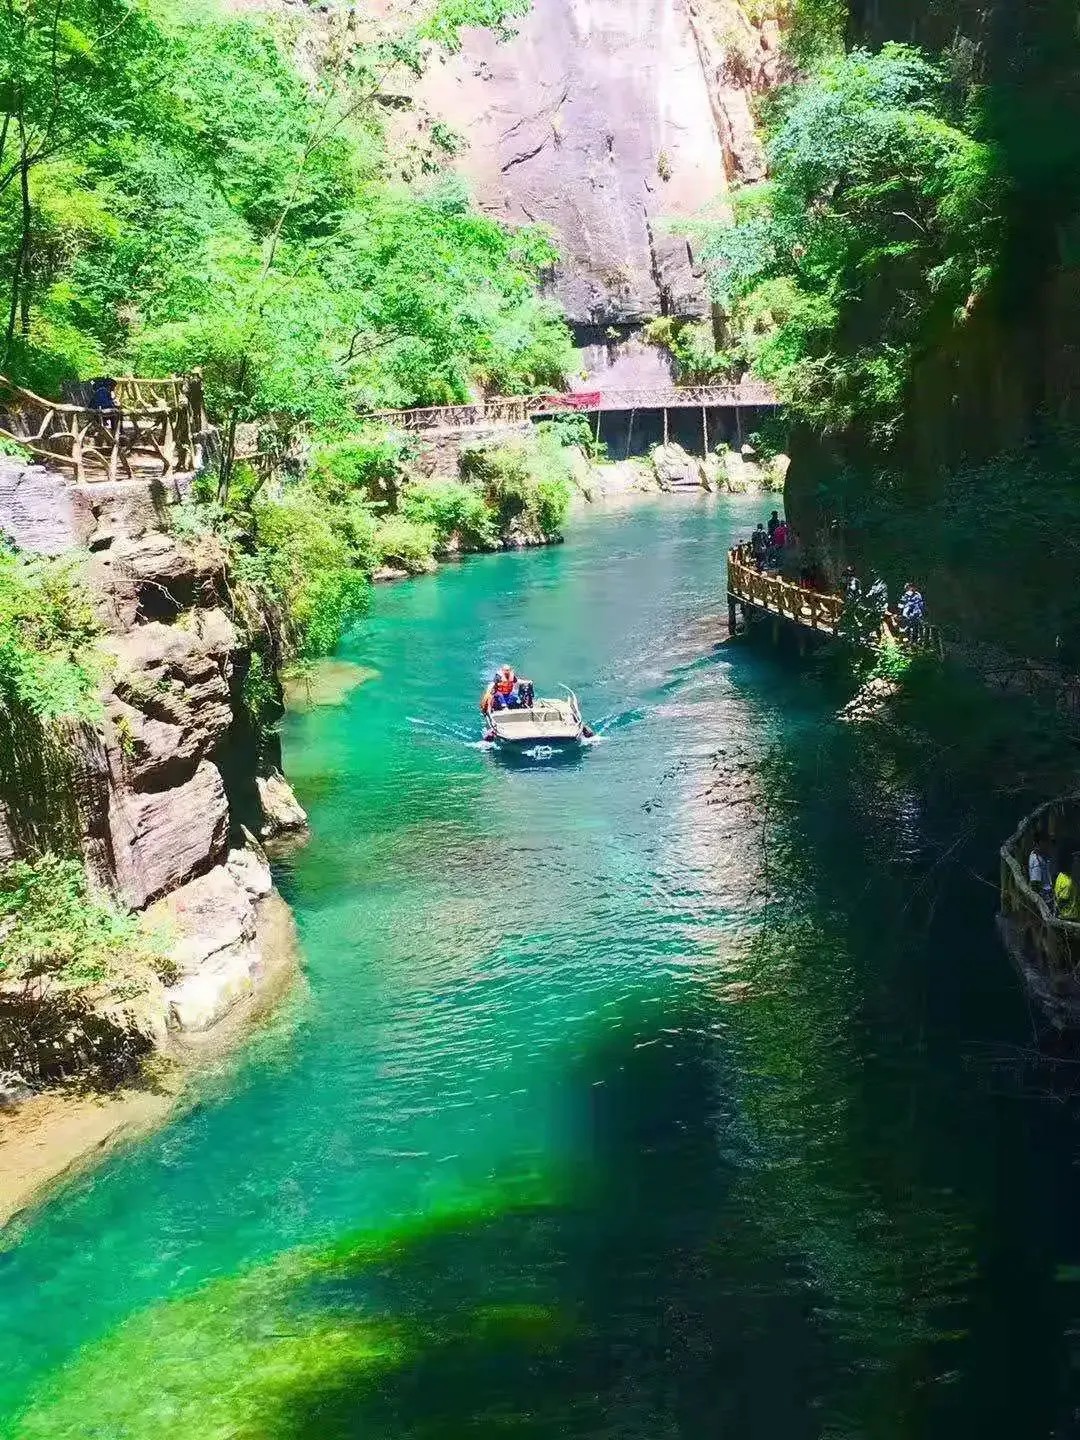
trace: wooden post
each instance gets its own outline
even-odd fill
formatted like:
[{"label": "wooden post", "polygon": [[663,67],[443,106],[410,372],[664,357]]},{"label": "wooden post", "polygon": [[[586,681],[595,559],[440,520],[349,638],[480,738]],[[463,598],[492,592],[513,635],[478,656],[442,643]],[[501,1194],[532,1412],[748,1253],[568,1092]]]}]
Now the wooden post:
[{"label": "wooden post", "polygon": [[635,410],[631,407],[625,454],[625,459],[629,460],[632,446],[632,438]]},{"label": "wooden post", "polygon": [[736,601],[734,596],[729,591],[728,598],[728,632],[729,636],[735,635],[737,627],[736,616]]},{"label": "wooden post", "polygon": [[707,410],[704,404],[702,408],[703,433],[704,441],[704,457],[707,458],[709,453],[709,444],[707,420]]},{"label": "wooden post", "polygon": [[665,405],[663,408],[663,441],[665,448],[668,444],[669,439],[668,414],[668,410]]}]

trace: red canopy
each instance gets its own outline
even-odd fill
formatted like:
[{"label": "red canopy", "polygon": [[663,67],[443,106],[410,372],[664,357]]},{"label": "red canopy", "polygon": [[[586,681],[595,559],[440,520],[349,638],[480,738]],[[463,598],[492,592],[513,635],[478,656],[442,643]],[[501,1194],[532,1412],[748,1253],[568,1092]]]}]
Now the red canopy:
[{"label": "red canopy", "polygon": [[587,410],[599,408],[602,398],[602,392],[577,392],[556,396],[545,396],[545,403],[554,409]]}]

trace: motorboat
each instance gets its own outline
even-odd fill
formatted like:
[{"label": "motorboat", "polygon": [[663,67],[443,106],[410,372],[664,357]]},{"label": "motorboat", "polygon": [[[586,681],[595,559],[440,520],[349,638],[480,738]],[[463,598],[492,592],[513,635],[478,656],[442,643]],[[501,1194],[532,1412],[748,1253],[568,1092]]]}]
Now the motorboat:
[{"label": "motorboat", "polygon": [[533,698],[531,704],[514,708],[490,709],[485,716],[485,740],[501,750],[522,754],[529,753],[551,754],[575,749],[593,735],[582,719],[576,695],[568,689],[564,698]]}]

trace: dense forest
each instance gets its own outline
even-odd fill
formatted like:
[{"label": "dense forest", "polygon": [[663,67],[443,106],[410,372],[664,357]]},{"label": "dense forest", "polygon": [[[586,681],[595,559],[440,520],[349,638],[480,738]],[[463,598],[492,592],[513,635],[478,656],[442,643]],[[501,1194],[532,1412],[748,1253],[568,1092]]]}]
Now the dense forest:
[{"label": "dense forest", "polygon": [[[429,117],[398,123],[410,89],[432,52],[457,46],[463,24],[501,25],[521,8],[510,0],[444,4],[405,27],[362,26],[352,11],[326,16],[304,49],[290,24],[182,4],[129,5],[122,0],[65,0],[60,6],[13,5],[0,14],[0,285],[5,299],[0,374],[30,390],[56,397],[68,382],[101,374],[203,372],[209,409],[220,431],[220,455],[187,522],[241,540],[248,577],[280,613],[290,651],[301,656],[327,653],[366,595],[366,574],[383,562],[420,569],[452,532],[478,547],[492,543],[511,518],[524,514],[541,533],[555,534],[566,509],[565,471],[554,443],[478,460],[488,487],[443,482],[416,487],[397,505],[410,451],[402,436],[357,421],[358,412],[462,401],[487,390],[509,394],[560,383],[570,360],[570,336],[555,307],[538,296],[538,280],[555,257],[549,238],[537,230],[508,231],[473,211],[463,186],[445,167],[462,139]],[[260,426],[259,449],[283,454],[303,435],[303,476],[264,495],[253,473],[235,463],[237,431],[246,424]]]}]

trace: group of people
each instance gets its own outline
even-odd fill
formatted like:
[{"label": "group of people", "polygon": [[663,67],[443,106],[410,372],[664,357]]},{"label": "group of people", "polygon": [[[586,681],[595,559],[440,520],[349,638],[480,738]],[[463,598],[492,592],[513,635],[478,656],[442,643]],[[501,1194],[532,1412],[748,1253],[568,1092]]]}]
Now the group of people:
[{"label": "group of people", "polygon": [[1030,885],[1058,917],[1065,920],[1080,921],[1080,852],[1072,853],[1068,867],[1056,867],[1052,859],[1047,838],[1042,832],[1036,832],[1028,859],[1028,877]]},{"label": "group of people", "polygon": [[480,707],[482,713],[486,715],[494,711],[524,709],[532,708],[534,701],[534,687],[532,682],[518,677],[512,666],[505,664],[500,666],[483,696]]},{"label": "group of people", "polygon": [[783,568],[785,559],[793,556],[798,547],[798,539],[788,521],[775,509],[771,514],[767,523],[759,522],[751,536],[750,549],[752,557],[759,571],[774,571]]},{"label": "group of people", "polygon": [[[865,640],[878,636],[884,627],[911,646],[919,644],[923,637],[926,607],[923,595],[913,581],[907,581],[895,610],[891,607],[888,587],[878,572],[872,570],[865,586],[852,566],[848,566],[843,575],[842,591],[845,604],[839,632],[851,639]],[[767,522],[758,523],[750,538],[748,549],[756,568],[762,572],[777,572],[805,588],[827,590],[832,588],[830,581],[803,555],[799,540],[788,521],[775,509]]]},{"label": "group of people", "polygon": [[894,612],[891,607],[888,586],[876,570],[871,571],[869,583],[865,589],[853,566],[847,566],[843,579],[843,592],[845,607],[842,628],[863,636],[879,634],[884,626],[910,645],[917,645],[922,639],[925,620],[925,599],[913,580],[907,581]]}]

